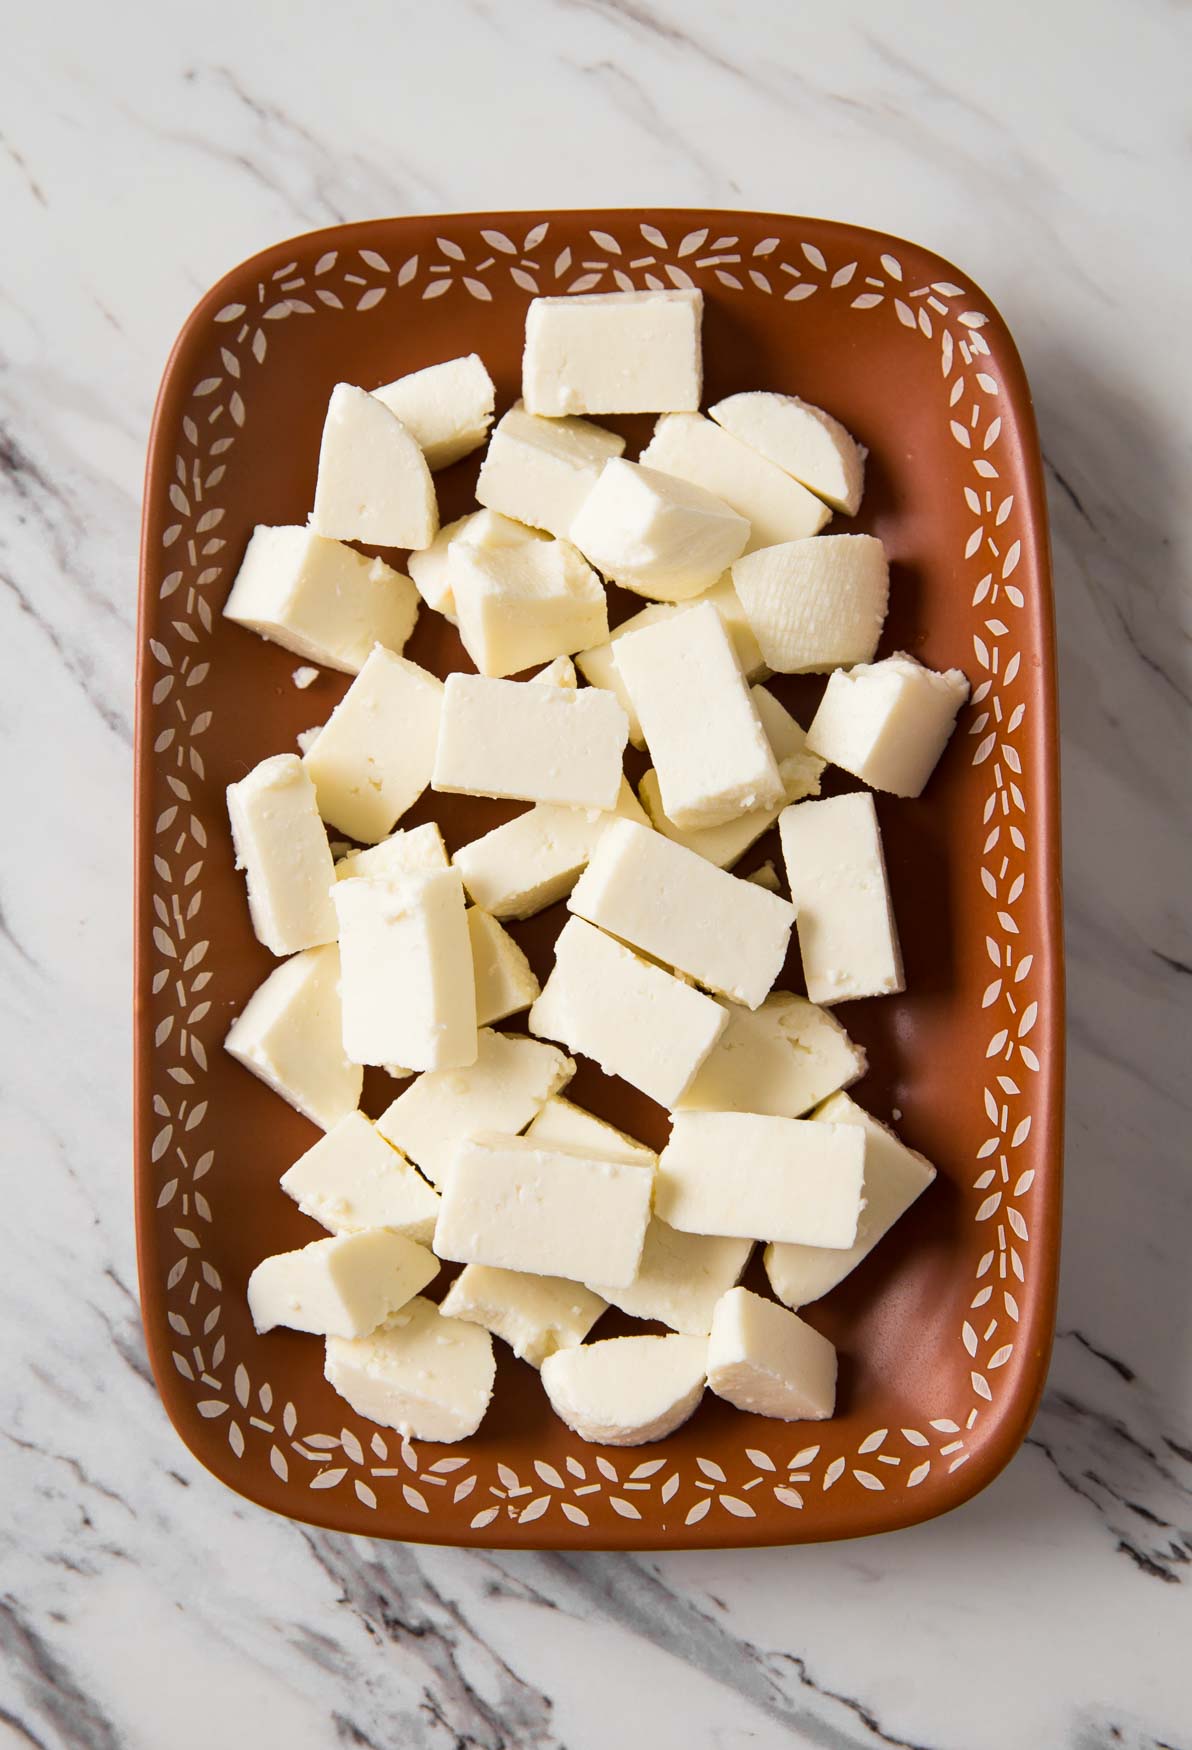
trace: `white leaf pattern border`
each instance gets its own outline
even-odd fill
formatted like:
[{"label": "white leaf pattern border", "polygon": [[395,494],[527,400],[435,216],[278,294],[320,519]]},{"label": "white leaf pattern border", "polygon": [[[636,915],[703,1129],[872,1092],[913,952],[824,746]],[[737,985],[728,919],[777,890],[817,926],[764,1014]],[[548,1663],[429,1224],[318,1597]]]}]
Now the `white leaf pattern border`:
[{"label": "white leaf pattern border", "polygon": [[[1042,1065],[1030,1041],[1041,1011],[1015,911],[1029,882],[1021,731],[1028,703],[1013,694],[1022,666],[1012,624],[1025,599],[1014,579],[1021,555],[1013,496],[999,488],[1000,390],[981,331],[988,319],[958,285],[944,281],[907,288],[899,258],[882,252],[875,273],[855,258],[831,267],[819,245],[803,241],[796,261],[780,259],[781,239],[767,236],[744,252],[737,237],[700,227],[672,242],[658,226],[642,222],[630,238],[591,229],[592,251],[550,247],[546,220],[529,226],[519,243],[502,230],[481,231],[485,252],[474,261],[450,236],[436,238],[437,259],[413,254],[395,267],[374,249],[327,250],[305,269],[296,258],[256,285],[256,303],[231,302],[216,312],[223,370],[195,384],[179,432],[169,501],[177,517],[161,535],[171,563],[158,594],[177,603],[171,638],[149,640],[157,674],[149,698],[174,717],[152,744],[170,801],[154,822],[155,1048],[173,1055],[166,1071],[176,1099],[154,1096],[150,1159],[164,1174],[156,1209],[168,1210],[177,1252],[165,1278],[174,1367],[194,1391],[199,1416],[223,1420],[230,1452],[242,1460],[250,1442],[267,1444],[269,1465],[279,1479],[313,1491],[346,1488],[370,1511],[392,1490],[416,1516],[459,1516],[476,1532],[504,1517],[526,1526],[556,1513],[578,1528],[591,1526],[591,1497],[602,1497],[617,1518],[640,1521],[649,1496],[664,1508],[682,1492],[676,1512],[688,1528],[716,1511],[740,1521],[758,1516],[749,1496],[760,1488],[793,1513],[837,1485],[875,1491],[916,1489],[936,1465],[954,1473],[971,1457],[967,1437],[993,1399],[999,1372],[1013,1358],[1019,1310],[1013,1284],[1026,1282],[1032,1171],[1012,1164],[1032,1129],[1031,1086]],[[663,1458],[567,1457],[563,1470],[538,1459],[526,1477],[502,1462],[490,1477],[465,1454],[422,1460],[413,1442],[363,1423],[332,1433],[299,1431],[294,1404],[276,1405],[272,1386],[229,1358],[220,1328],[223,1282],[203,1248],[215,1214],[201,1186],[214,1161],[202,1138],[207,1050],[197,1030],[211,1007],[200,918],[207,835],[191,804],[190,779],[204,777],[202,738],[212,719],[204,642],[214,627],[209,591],[228,568],[218,489],[248,410],[248,379],[267,359],[269,324],[314,315],[318,306],[347,313],[370,310],[392,293],[434,300],[454,293],[487,303],[503,273],[522,293],[538,294],[714,285],[799,302],[815,296],[844,297],[859,314],[887,308],[898,323],[938,349],[950,435],[969,458],[972,478],[962,491],[974,525],[963,552],[975,607],[988,612],[972,642],[981,677],[967,709],[972,765],[989,769],[979,881],[992,909],[985,940],[993,975],[982,999],[992,1018],[982,1096],[990,1134],[978,1151],[974,1221],[988,1226],[990,1241],[977,1266],[970,1312],[957,1335],[970,1361],[971,1402],[913,1428],[875,1429],[847,1454],[832,1449],[830,1428],[780,1466],[767,1452],[747,1448],[732,1479],[714,1459],[698,1458],[688,1474]]]}]

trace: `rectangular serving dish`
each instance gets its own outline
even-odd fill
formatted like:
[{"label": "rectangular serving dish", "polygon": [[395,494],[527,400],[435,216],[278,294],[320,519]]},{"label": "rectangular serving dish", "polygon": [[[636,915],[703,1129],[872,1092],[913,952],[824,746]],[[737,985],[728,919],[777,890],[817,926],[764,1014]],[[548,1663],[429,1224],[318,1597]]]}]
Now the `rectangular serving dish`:
[{"label": "rectangular serving dish", "polygon": [[[624,1549],[761,1545],[867,1535],[937,1515],[977,1493],[1017,1450],[1041,1393],[1053,1329],[1061,1203],[1062,959],[1053,630],[1044,492],[1029,390],[1008,330],[983,294],[939,256],[883,234],[820,220],[733,212],[607,210],[384,219],[311,234],[263,251],[222,279],[188,319],[165,370],[150,441],[141,554],[137,750],[135,1163],[141,1293],[148,1348],[165,1407],[190,1450],[227,1485],[269,1509],[333,1529],[406,1540],[507,1547]],[[708,1395],[693,1420],[660,1444],[626,1451],[588,1447],[552,1416],[533,1371],[499,1348],[495,1404],[477,1436],[454,1448],[415,1444],[359,1419],[323,1380],[319,1341],[286,1331],[254,1335],[243,1290],[259,1258],[318,1236],[276,1186],[280,1173],[318,1134],[221,1050],[228,1024],[275,962],[253,937],[228,837],[224,786],[328,714],[348,680],[326,670],[308,692],[291,683],[297,660],[220,617],[253,524],[306,520],[327,396],[337,380],[370,385],[474,349],[496,377],[500,409],[517,396],[525,309],[532,295],[696,284],[705,293],[706,401],[745,387],[793,392],[832,411],[870,450],[865,502],[857,519],[830,526],[877,533],[891,554],[891,612],[881,648],[965,668],[975,688],[949,750],[922,800],[878,799],[909,981],[906,996],[846,1005],[840,1016],[871,1057],[857,1096],[939,1166],[937,1183],[858,1271],[807,1315],[841,1350],[839,1413],[829,1423],[792,1426],[742,1414]],[[657,1147],[666,1133],[660,1110],[584,1062],[569,1093]],[[517,809],[473,799],[426,796],[402,824],[439,817],[452,849]],[[452,629],[425,610],[406,653],[441,674],[466,663]],[[515,931],[543,974],[565,909],[558,905]],[[476,456],[437,477],[444,521],[471,505]],[[780,679],[775,689],[805,720],[818,686]],[[379,1074],[365,1086],[375,1114],[396,1088]],[[740,869],[777,854],[768,834]],[[800,989],[797,952],[779,984]],[[650,422],[611,422],[642,438]]]}]

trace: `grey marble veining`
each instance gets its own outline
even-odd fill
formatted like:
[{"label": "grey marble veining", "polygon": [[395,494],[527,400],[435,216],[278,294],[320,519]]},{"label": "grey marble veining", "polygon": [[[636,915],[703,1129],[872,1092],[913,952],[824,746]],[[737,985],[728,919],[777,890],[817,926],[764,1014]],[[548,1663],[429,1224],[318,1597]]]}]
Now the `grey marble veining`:
[{"label": "grey marble veining", "polygon": [[[1192,14],[1163,0],[963,8],[921,0],[897,11],[851,0],[829,11],[652,0],[450,0],[418,11],[359,0],[328,13],[219,0],[185,12],[136,0],[114,11],[65,0],[23,15],[0,61],[0,746],[8,819],[0,851],[0,1015],[6,1184],[0,1322],[6,1336],[0,1424],[0,1742],[68,1750],[173,1750],[209,1744],[562,1750],[912,1746],[927,1750],[1192,1746],[1192,1361],[1189,827],[1190,369],[1187,99]],[[837,215],[917,238],[964,264],[1009,318],[1032,380],[1048,467],[1060,637],[1070,1004],[1067,1215],[1060,1329],[1047,1394],[1025,1449],[992,1488],[949,1518],[876,1541],[815,1549],[647,1557],[508,1555],[394,1547],[311,1532],[251,1509],[199,1470],[164,1421],[144,1361],[137,1314],[129,1186],[128,1004],[132,667],[137,520],[145,435],[162,361],[187,308],[226,267],[274,237],[377,212],[618,203],[726,204]]]}]

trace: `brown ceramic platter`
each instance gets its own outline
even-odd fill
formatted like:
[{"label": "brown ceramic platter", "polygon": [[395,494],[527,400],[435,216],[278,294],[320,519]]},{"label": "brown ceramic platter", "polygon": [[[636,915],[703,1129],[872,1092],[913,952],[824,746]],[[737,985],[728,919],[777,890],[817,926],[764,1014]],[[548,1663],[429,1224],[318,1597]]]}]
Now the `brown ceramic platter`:
[{"label": "brown ceramic platter", "polygon": [[[806,218],[726,212],[612,210],[388,219],[319,232],[265,250],[220,281],[186,323],[165,372],[150,442],[141,556],[137,767],[136,1180],[141,1290],[149,1351],[166,1410],[194,1455],[242,1496],[300,1520],[367,1535],[458,1544],[608,1549],[777,1544],[875,1533],[943,1513],[983,1488],[1019,1446],[1039,1398],[1052,1337],[1061,1195],[1062,967],[1053,635],[1044,493],[1029,391],[1011,337],[987,298],[954,267],[922,248],[868,230]],[[839,1407],[831,1422],[790,1425],[741,1414],[709,1394],[691,1422],[661,1443],[634,1449],[593,1448],[554,1419],[535,1374],[499,1344],[495,1401],[477,1436],[454,1447],[408,1442],[359,1418],[323,1381],[321,1341],[282,1330],[255,1336],[244,1299],[247,1276],[260,1257],[320,1237],[276,1183],[319,1133],[223,1052],[226,1028],[275,961],[253,937],[226,827],[225,786],[329,714],[348,678],[325,670],[307,692],[292,684],[297,659],[220,617],[253,524],[306,520],[328,392],[341,379],[368,387],[464,351],[479,351],[498,383],[498,412],[517,396],[524,314],[532,295],[691,284],[705,292],[706,401],[749,387],[793,392],[834,412],[871,452],[861,515],[830,526],[880,535],[892,560],[891,610],[881,649],[966,669],[975,691],[923,799],[877,799],[908,974],[906,996],[846,1004],[837,1013],[869,1053],[870,1071],[853,1093],[940,1168],[936,1183],[858,1271],[805,1314],[841,1351]],[[665,1140],[665,1114],[584,1059],[567,1094],[657,1148]],[[401,824],[438,818],[452,849],[518,811],[517,805],[427,794]],[[442,674],[468,665],[451,626],[425,609],[405,654]],[[513,929],[543,977],[566,909],[560,905]],[[444,521],[470,508],[478,456],[437,476]],[[806,722],[823,682],[779,678],[774,691]],[[375,1116],[400,1086],[370,1071],[364,1103]],[[772,832],[737,867],[742,874],[779,852]],[[779,985],[802,990],[796,949]],[[610,1312],[595,1335],[619,1334],[630,1322]],[[641,605],[613,590],[615,620]],[[643,440],[649,420],[609,421]]]}]

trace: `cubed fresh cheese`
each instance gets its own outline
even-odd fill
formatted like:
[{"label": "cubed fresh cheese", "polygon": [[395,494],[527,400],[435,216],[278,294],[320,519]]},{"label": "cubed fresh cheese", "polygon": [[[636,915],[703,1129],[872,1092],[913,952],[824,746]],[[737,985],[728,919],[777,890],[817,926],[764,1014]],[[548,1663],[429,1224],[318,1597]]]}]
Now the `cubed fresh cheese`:
[{"label": "cubed fresh cheese", "polygon": [[470,939],[475,985],[476,1024],[484,1027],[530,1007],[540,993],[540,985],[523,951],[497,920],[479,907],[473,906],[467,910],[466,919]]},{"label": "cubed fresh cheese", "polygon": [[766,890],[775,893],[781,893],[781,883],[774,862],[768,858],[764,863],[743,878],[762,887]]},{"label": "cubed fresh cheese", "polygon": [[800,1117],[835,1090],[850,1085],[866,1072],[865,1050],[853,1043],[832,1013],[797,995],[776,990],[753,1012],[735,1006],[730,1010],[728,1024],[681,1100],[685,1109],[746,1112],[793,1118]]},{"label": "cubed fresh cheese", "polygon": [[880,831],[873,799],[868,793],[855,793],[822,800],[801,802],[783,811],[778,823],[791,897],[797,913],[797,930],[807,991],[812,1001],[823,1004],[901,991],[904,987],[901,953],[888,887]]},{"label": "cubed fresh cheese", "polygon": [[686,1232],[766,1240],[790,1240],[845,1249],[854,1244],[861,1203],[866,1137],[854,1126],[821,1124],[814,1121],[743,1113],[680,1110],[673,1114],[671,1137],[659,1160],[654,1208],[661,1219]]},{"label": "cubed fresh cheese", "polygon": [[708,1346],[708,1384],[715,1394],[745,1412],[788,1421],[828,1419],[834,1412],[837,1365],[836,1351],[831,1343],[792,1312],[738,1286],[730,1290],[717,1305]]},{"label": "cubed fresh cheese", "polygon": [[576,1065],[552,1044],[482,1028],[479,1033],[476,1062],[466,1068],[423,1073],[389,1105],[376,1124],[382,1136],[405,1154],[435,1184],[441,1186],[456,1147],[464,1138],[485,1129],[514,1135],[525,1127],[546,1101],[570,1080]]},{"label": "cubed fresh cheese", "polygon": [[226,796],[237,867],[245,872],[250,917],[256,937],[276,956],[334,941],[337,928],[329,893],[335,874],[325,828],[319,814],[315,790],[301,760],[294,754],[278,754],[259,763],[241,780],[227,787]]},{"label": "cubed fresh cheese", "polygon": [[707,591],[744,550],[750,533],[749,523],[722,501],[692,483],[621,458],[608,461],[573,522],[570,537],[605,576],[640,595],[670,602],[682,601]]},{"label": "cubed fresh cheese", "polygon": [[386,878],[358,877],[335,885],[334,898],[338,918],[342,974],[343,1044],[348,1057],[362,1064],[400,1063],[414,1070],[444,1070],[474,1064],[477,1052],[476,989],[462,883],[458,872],[450,869],[425,871]]},{"label": "cubed fresh cheese", "polygon": [[438,737],[443,688],[438,678],[414,663],[377,646],[305,756],[306,769],[314,783],[323,819],[363,843],[374,844],[391,833],[398,818],[418,799],[430,780]]},{"label": "cubed fresh cheese", "polygon": [[654,1152],[608,1123],[562,1097],[556,1096],[548,1100],[526,1130],[526,1135],[540,1144],[572,1148],[632,1164],[641,1164],[654,1168],[657,1158]]},{"label": "cubed fresh cheese", "polygon": [[645,738],[633,704],[617,670],[614,654],[615,643],[623,636],[661,622],[702,603],[710,603],[718,609],[731,638],[742,672],[750,679],[765,671],[759,647],[732,586],[731,574],[726,572],[712,588],[690,602],[677,604],[654,602],[624,621],[612,631],[609,642],[576,654],[576,664],[588,684],[614,692],[628,715],[630,740],[636,748],[645,748]]},{"label": "cubed fresh cheese", "polygon": [[535,413],[551,417],[587,413],[661,412],[698,409],[702,391],[702,294],[697,290],[668,290],[535,298],[527,314],[522,382],[525,405]]},{"label": "cubed fresh cheese", "polygon": [[733,394],[710,407],[709,414],[723,428],[779,466],[833,508],[849,516],[855,515],[861,503],[866,452],[838,421],[824,411],[793,396],[757,391]]},{"label": "cubed fresh cheese", "polygon": [[465,532],[449,547],[447,576],[463,646],[481,674],[499,678],[523,671],[545,661],[583,648],[608,636],[606,596],[601,580],[570,541],[542,537],[536,530],[526,530],[523,540],[488,546],[474,543]]},{"label": "cubed fresh cheese", "polygon": [[796,915],[787,901],[742,881],[650,828],[619,820],[608,827],[569,899],[569,910],[665,965],[688,974],[706,987],[752,1009],[761,1004],[783,965]]},{"label": "cubed fresh cheese", "polygon": [[788,803],[809,795],[818,795],[825,761],[809,748],[805,731],[766,686],[756,685],[751,688],[750,695],[776,760],[783,785],[784,795]]},{"label": "cubed fresh cheese", "polygon": [[456,851],[454,861],[474,902],[497,918],[525,918],[565,896],[586,864],[603,831],[614,818],[622,817],[645,822],[646,818],[624,778],[614,811],[568,808],[543,802]]},{"label": "cubed fresh cheese", "polygon": [[418,613],[418,594],[410,580],[378,559],[368,559],[347,546],[302,527],[257,525],[223,610],[226,617],[309,661],[349,673],[358,673],[376,643],[400,654],[413,629]]},{"label": "cubed fresh cheese", "polygon": [[559,1351],[542,1364],[542,1380],[552,1407],[561,1420],[586,1441],[602,1445],[629,1446],[661,1440],[688,1420],[701,1401],[706,1383],[707,1341],[704,1337],[670,1334],[614,1338]]},{"label": "cubed fresh cheese", "polygon": [[569,690],[575,690],[577,686],[577,677],[574,664],[570,656],[562,655],[557,657],[532,677],[534,683],[557,686]]},{"label": "cubed fresh cheese", "polygon": [[437,1256],[455,1262],[475,1263],[575,1281],[598,1280],[625,1286],[635,1277],[650,1214],[653,1169],[541,1143],[525,1137],[485,1131],[474,1133],[456,1146],[444,1180],[434,1243]]},{"label": "cubed fresh cheese", "polygon": [[960,670],[933,671],[901,652],[883,661],[832,674],[807,736],[814,751],[872,787],[904,797],[920,795],[951,736],[958,711],[969,696],[968,680]]},{"label": "cubed fresh cheese", "polygon": [[630,1316],[664,1323],[680,1333],[705,1336],[711,1329],[714,1308],[719,1298],[741,1278],[753,1247],[752,1240],[683,1233],[655,1217],[647,1228],[638,1271],[633,1283],[625,1287],[596,1288],[596,1292]]},{"label": "cubed fresh cheese", "polygon": [[316,1240],[301,1249],[265,1258],[251,1273],[247,1289],[249,1308],[258,1334],[280,1325],[309,1333],[347,1337],[363,1337],[425,1287],[438,1272],[439,1263],[428,1249],[401,1235],[383,1229]]},{"label": "cubed fresh cheese", "polygon": [[481,1326],[506,1342],[517,1356],[536,1368],[555,1351],[580,1344],[608,1304],[594,1293],[575,1282],[564,1279],[468,1263],[455,1280],[441,1303],[442,1311],[452,1317]]},{"label": "cubed fresh cheese", "polygon": [[467,539],[471,546],[488,551],[495,551],[506,545],[518,545],[537,534],[524,524],[490,510],[480,510],[464,516],[442,527],[430,545],[422,551],[410,553],[408,564],[410,576],[426,604],[452,622],[456,621],[455,605],[449,582],[449,559],[451,549],[457,541]]},{"label": "cubed fresh cheese", "polygon": [[812,1115],[815,1122],[860,1126],[866,1134],[864,1203],[854,1243],[847,1251],[799,1244],[772,1244],[765,1249],[765,1269],[776,1296],[795,1309],[821,1298],[854,1270],[935,1178],[935,1168],[923,1156],[905,1145],[895,1133],[857,1105],[846,1093],[837,1092],[823,1102]]},{"label": "cubed fresh cheese", "polygon": [[371,392],[403,423],[419,445],[431,471],[441,469],[469,454],[484,442],[493,418],[496,388],[479,355],[473,353],[410,373]]},{"label": "cubed fresh cheese", "polygon": [[678,476],[706,489],[750,522],[751,532],[745,552],[816,534],[830,518],[831,512],[817,497],[756,451],[696,411],[664,414],[638,460],[651,468]]},{"label": "cubed fresh cheese", "polygon": [[870,535],[822,535],[748,553],[732,567],[732,580],[768,666],[780,673],[824,673],[837,667],[869,662],[876,650],[886,616],[888,601],[888,566],[882,543]]},{"label": "cubed fresh cheese", "polygon": [[622,758],[628,735],[626,714],[612,696],[598,689],[570,690],[454,672],[445,684],[437,753],[431,783],[437,791],[557,803],[572,807],[611,810],[616,804],[622,781]]},{"label": "cubed fresh cheese", "polygon": [[417,1296],[370,1335],[356,1340],[327,1338],[324,1377],[360,1416],[394,1429],[409,1439],[449,1444],[475,1434],[489,1406],[496,1372],[491,1335],[476,1325],[444,1316],[432,1302]]},{"label": "cubed fresh cheese", "polygon": [[778,766],[720,613],[706,601],[658,624],[619,638],[614,645],[615,664],[638,716],[658,777],[662,804],[668,817],[680,828],[712,826],[754,810],[779,805],[784,793]]},{"label": "cubed fresh cheese", "polygon": [[580,419],[543,419],[528,411],[519,401],[503,417],[493,432],[477,481],[476,496],[482,506],[559,537],[568,537],[576,515],[608,459],[622,455],[625,445],[621,436]]},{"label": "cubed fresh cheese", "polygon": [[369,1119],[359,1110],[346,1116],[282,1175],[281,1186],[305,1214],[336,1235],[385,1228],[429,1246],[438,1212],[438,1195],[399,1152],[382,1139]]},{"label": "cubed fresh cheese", "polygon": [[343,1049],[339,949],[335,943],[303,951],[282,962],[258,988],[226,1035],[225,1046],[229,1053],[311,1121],[327,1131],[358,1107],[362,1088],[362,1068],[348,1060]]},{"label": "cubed fresh cheese", "polygon": [[439,827],[432,821],[415,828],[398,830],[379,843],[361,851],[349,851],[335,863],[336,880],[363,876],[384,878],[448,868],[449,860]]},{"label": "cubed fresh cheese", "polygon": [[415,438],[381,401],[359,388],[341,382],[332,392],[323,430],[314,503],[309,524],[318,534],[338,540],[409,549],[428,546],[438,530],[438,511],[434,485],[423,453]]},{"label": "cubed fresh cheese", "polygon": [[726,1012],[711,999],[660,968],[650,964],[581,919],[570,918],[556,941],[554,968],[528,1019],[531,1032],[560,1042],[594,1059],[608,1075],[618,1075],[664,1106],[675,1104],[726,1024]]},{"label": "cubed fresh cheese", "polygon": [[[669,819],[663,808],[657,773],[651,768],[644,774],[639,787],[640,799],[656,831],[721,868],[731,867],[757,839],[775,823],[783,804],[742,814],[718,826],[681,830]],[[765,687],[753,686],[750,694],[777,763],[787,804],[819,792],[824,762],[807,750],[805,732]],[[778,892],[777,882],[770,890]]]},{"label": "cubed fresh cheese", "polygon": [[748,680],[754,680],[765,677],[766,669],[759,646],[734,588],[730,568],[708,591],[691,603],[679,604],[675,611],[679,612],[702,603],[710,603],[717,608],[732,641],[740,668]]}]

